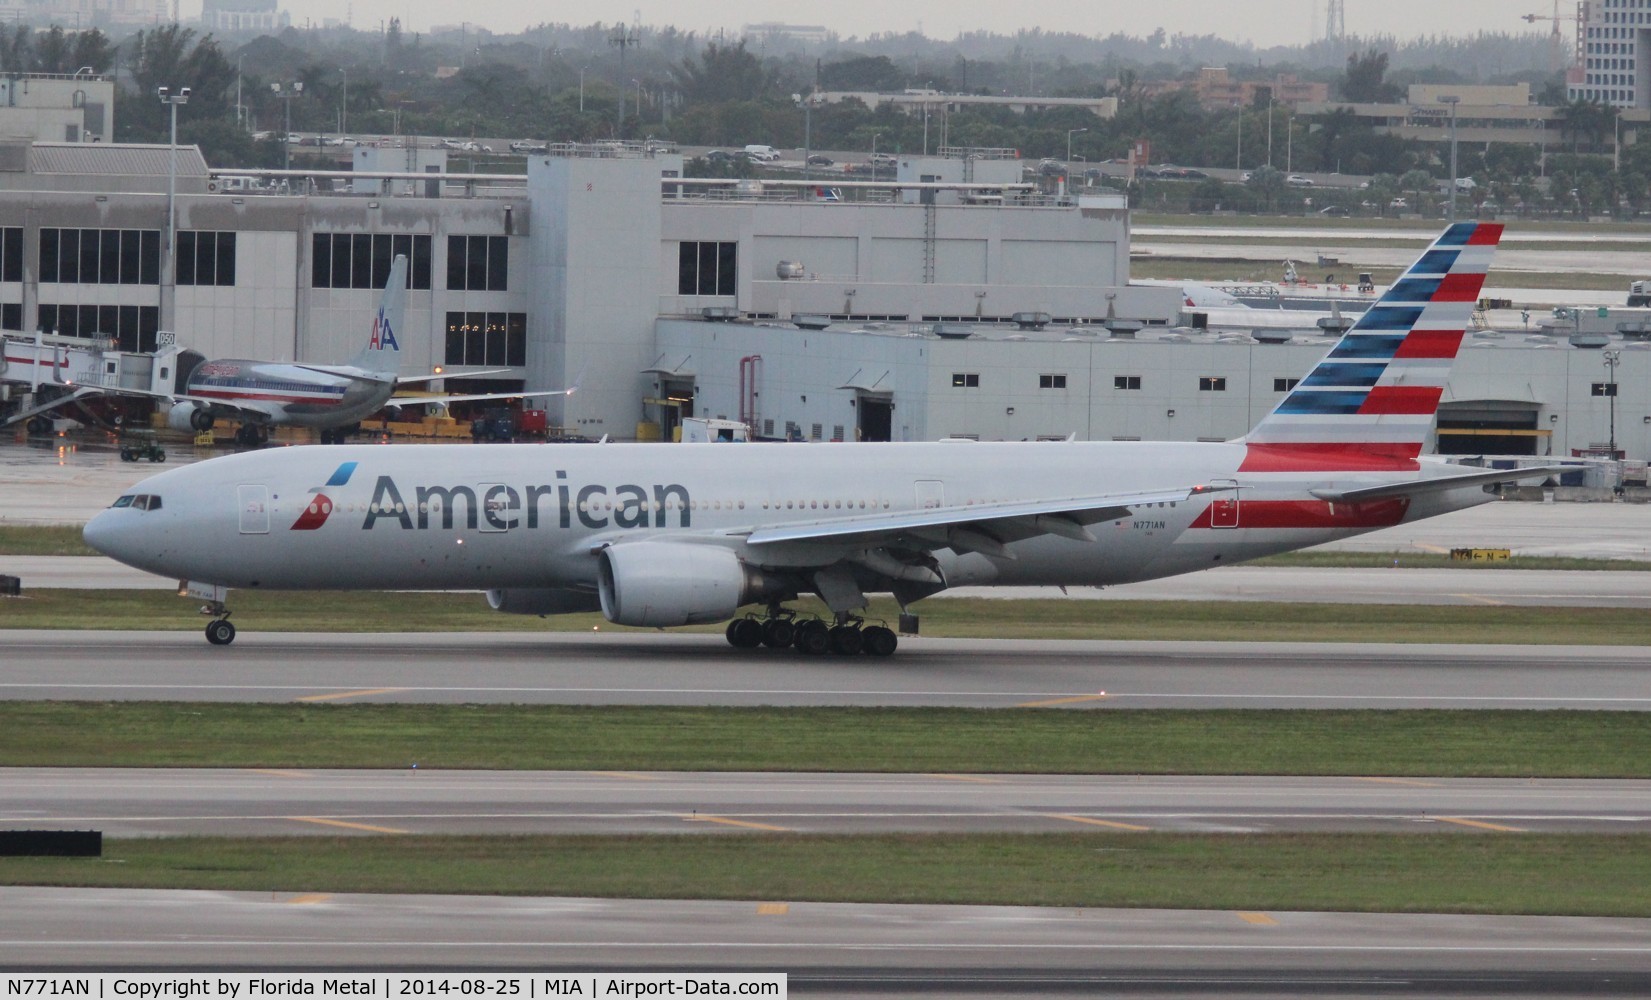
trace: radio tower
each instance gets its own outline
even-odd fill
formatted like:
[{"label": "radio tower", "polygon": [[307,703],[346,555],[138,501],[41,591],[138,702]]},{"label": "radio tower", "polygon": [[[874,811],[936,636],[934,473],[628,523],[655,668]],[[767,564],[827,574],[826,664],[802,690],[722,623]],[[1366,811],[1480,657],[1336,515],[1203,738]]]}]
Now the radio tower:
[{"label": "radio tower", "polygon": [[1345,12],[1345,0],[1328,0],[1327,7],[1327,15],[1325,39],[1330,42],[1344,42],[1346,37]]}]

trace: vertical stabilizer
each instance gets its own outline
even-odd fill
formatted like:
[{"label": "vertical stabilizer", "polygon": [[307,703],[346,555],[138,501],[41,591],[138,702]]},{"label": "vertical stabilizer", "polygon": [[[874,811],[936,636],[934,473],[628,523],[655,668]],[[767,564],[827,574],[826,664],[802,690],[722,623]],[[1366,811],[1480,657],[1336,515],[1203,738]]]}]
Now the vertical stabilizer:
[{"label": "vertical stabilizer", "polygon": [[1332,350],[1243,441],[1249,448],[1243,468],[1248,471],[1395,469],[1413,468],[1434,422],[1438,404],[1504,227],[1497,223],[1454,223],[1345,334]]},{"label": "vertical stabilizer", "polygon": [[369,337],[365,346],[348,364],[361,370],[393,377],[400,369],[400,354],[399,339],[402,335],[406,293],[408,259],[405,255],[396,255],[373,318]]}]

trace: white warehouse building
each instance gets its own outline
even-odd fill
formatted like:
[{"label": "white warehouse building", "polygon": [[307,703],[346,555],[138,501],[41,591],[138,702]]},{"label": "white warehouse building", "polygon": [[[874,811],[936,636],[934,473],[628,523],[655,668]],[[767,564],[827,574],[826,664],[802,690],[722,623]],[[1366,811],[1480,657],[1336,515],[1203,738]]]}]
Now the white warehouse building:
[{"label": "white warehouse building", "polygon": [[[98,144],[22,143],[0,149],[0,328],[112,337],[129,349],[151,349],[160,329],[201,355],[330,363],[356,353],[394,255],[411,258],[402,372],[420,376],[443,364],[506,369],[462,389],[558,388],[581,378],[579,393],[551,404],[550,421],[571,433],[622,440],[667,435],[684,415],[746,418],[759,436],[802,440],[1045,439],[1225,439],[1245,433],[1328,348],[1328,338],[1306,334],[1281,343],[1183,330],[1179,289],[1129,286],[1130,217],[1120,197],[1043,195],[966,158],[903,160],[897,182],[836,188],[814,183],[707,183],[682,178],[682,159],[638,148],[565,146],[527,159],[525,176],[447,174],[439,150],[357,149],[354,176],[331,192],[275,186],[208,169],[192,147],[178,155],[175,254],[167,246],[169,149]],[[1439,445],[1452,453],[1574,456],[1609,450],[1643,461],[1651,450],[1651,343],[1632,331],[1596,339],[1479,335],[1466,342],[1445,398]]]}]

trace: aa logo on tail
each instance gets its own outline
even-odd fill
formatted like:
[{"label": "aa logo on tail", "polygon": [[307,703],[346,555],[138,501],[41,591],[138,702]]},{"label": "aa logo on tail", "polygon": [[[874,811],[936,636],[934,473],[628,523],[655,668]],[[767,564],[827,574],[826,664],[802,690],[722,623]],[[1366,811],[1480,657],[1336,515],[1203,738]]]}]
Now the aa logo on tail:
[{"label": "aa logo on tail", "polygon": [[380,311],[375,318],[370,341],[369,348],[373,350],[386,350],[399,351],[399,346],[387,317]]}]

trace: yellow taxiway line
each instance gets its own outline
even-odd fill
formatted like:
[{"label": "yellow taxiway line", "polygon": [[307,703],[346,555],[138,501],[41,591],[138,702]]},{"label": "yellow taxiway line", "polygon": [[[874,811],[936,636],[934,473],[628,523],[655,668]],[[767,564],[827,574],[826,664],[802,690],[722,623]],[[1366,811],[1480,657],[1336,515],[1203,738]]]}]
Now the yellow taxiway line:
[{"label": "yellow taxiway line", "polygon": [[390,834],[408,834],[408,830],[373,825],[315,817],[292,816],[287,818],[293,821],[310,823],[371,832]]}]

